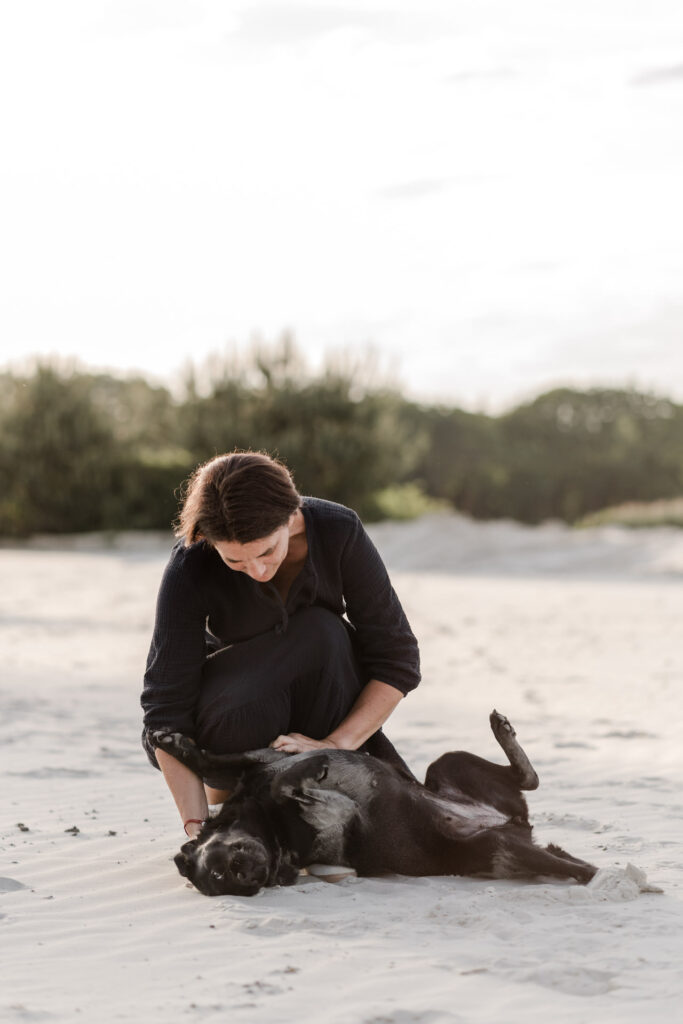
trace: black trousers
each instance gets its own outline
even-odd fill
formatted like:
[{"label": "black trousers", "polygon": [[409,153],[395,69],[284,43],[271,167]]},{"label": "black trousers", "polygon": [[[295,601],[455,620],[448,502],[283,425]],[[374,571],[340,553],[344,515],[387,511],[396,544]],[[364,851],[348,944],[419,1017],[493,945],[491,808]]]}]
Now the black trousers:
[{"label": "black trousers", "polygon": [[[218,754],[239,752],[267,747],[278,735],[296,732],[321,740],[337,727],[346,716],[366,682],[354,650],[352,631],[343,619],[323,607],[309,607],[292,615],[284,632],[272,631],[216,651],[205,662],[196,713],[195,739],[200,747]],[[408,767],[380,728],[360,749],[408,771]]]}]

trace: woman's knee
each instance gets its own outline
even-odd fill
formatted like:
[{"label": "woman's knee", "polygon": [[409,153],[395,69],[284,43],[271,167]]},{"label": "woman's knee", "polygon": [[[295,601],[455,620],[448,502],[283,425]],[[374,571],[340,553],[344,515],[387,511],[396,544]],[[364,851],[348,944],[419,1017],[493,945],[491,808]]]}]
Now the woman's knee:
[{"label": "woman's knee", "polygon": [[352,646],[348,624],[337,614],[324,607],[313,606],[298,612],[290,618],[287,631],[296,643],[303,639],[307,646],[318,649],[323,652],[338,651],[340,647],[345,650],[351,650]]}]

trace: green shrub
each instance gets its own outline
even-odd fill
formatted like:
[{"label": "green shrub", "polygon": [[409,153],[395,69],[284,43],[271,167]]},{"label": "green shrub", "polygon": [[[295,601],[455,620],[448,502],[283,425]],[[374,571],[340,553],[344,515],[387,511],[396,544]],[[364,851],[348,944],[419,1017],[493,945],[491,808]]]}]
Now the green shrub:
[{"label": "green shrub", "polygon": [[450,507],[448,503],[442,500],[432,498],[425,493],[421,486],[414,482],[387,487],[371,495],[366,503],[366,520],[371,521],[376,521],[384,519],[403,520],[412,520],[431,513],[443,512]]},{"label": "green shrub", "polygon": [[292,470],[300,491],[348,504],[366,519],[411,518],[447,505],[477,518],[509,517],[532,524],[552,517],[583,524],[601,521],[681,523],[678,503],[645,512],[623,504],[678,498],[683,492],[683,407],[657,396],[613,389],[556,389],[499,416],[410,402],[380,378],[372,361],[336,361],[311,374],[291,338],[286,335],[272,347],[257,346],[246,357],[212,358],[202,369],[189,365],[181,398],[139,377],[120,378],[41,363],[29,374],[0,373],[0,535],[17,537],[39,532],[167,528],[176,516],[180,485],[198,463],[235,448],[264,450],[281,457]]},{"label": "green shrub", "polygon": [[606,508],[582,517],[575,525],[580,528],[585,528],[608,525],[616,525],[631,528],[640,528],[670,526],[683,528],[683,497],[674,499],[649,502],[631,502]]}]

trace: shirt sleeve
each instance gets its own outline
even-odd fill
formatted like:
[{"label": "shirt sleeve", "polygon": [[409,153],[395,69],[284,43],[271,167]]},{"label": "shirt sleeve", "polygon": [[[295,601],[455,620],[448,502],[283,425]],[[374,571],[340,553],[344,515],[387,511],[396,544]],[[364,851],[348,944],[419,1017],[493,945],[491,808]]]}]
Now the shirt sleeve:
[{"label": "shirt sleeve", "polygon": [[164,573],[158,595],[154,630],[148,656],[141,702],[144,712],[143,744],[153,764],[158,767],[146,735],[148,730],[167,728],[192,736],[194,731],[194,714],[206,652],[205,643],[206,612],[198,590],[183,561],[171,557]]},{"label": "shirt sleeve", "polygon": [[376,679],[395,687],[405,694],[415,688],[420,680],[420,667],[418,646],[403,609],[390,581],[385,565],[355,512],[352,529],[343,550],[341,561],[343,588],[347,617],[356,630],[358,652],[363,671],[368,679]]}]

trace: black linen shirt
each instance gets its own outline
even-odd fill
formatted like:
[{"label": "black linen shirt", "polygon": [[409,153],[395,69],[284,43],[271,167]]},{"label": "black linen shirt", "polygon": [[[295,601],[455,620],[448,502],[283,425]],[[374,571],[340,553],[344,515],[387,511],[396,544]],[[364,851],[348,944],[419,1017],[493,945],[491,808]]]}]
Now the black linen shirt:
[{"label": "black linen shirt", "polygon": [[203,663],[207,654],[206,629],[217,638],[219,647],[237,643],[271,631],[284,632],[289,616],[304,608],[316,605],[346,616],[354,628],[357,653],[366,679],[379,679],[406,694],[420,682],[418,645],[380,557],[356,513],[343,505],[306,496],[302,501],[308,547],[307,558],[284,603],[273,582],[259,583],[243,573],[227,567],[211,544],[201,541],[186,548],[182,540],[175,545],[163,576],[157,602],[155,627],[148,657],[142,699],[146,729],[168,728],[192,736]]}]

